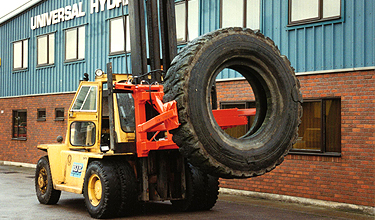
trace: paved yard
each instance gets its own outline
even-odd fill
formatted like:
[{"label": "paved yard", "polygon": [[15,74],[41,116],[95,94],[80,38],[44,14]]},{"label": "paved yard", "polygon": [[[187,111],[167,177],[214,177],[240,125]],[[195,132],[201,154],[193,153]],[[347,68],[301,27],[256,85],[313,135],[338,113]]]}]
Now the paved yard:
[{"label": "paved yard", "polygon": [[[196,219],[268,219],[296,219],[300,220],[305,219],[315,219],[319,220],[330,219],[349,219],[374,220],[375,217],[363,214],[312,206],[250,198],[250,197],[221,194],[215,207],[210,211],[201,212],[183,213],[174,211],[169,202],[144,205],[142,213],[131,217],[131,219],[177,219],[181,220],[185,219],[189,220]],[[11,166],[4,166],[0,165],[0,219],[91,219],[85,207],[84,203],[83,196],[70,193],[63,192],[60,200],[57,205],[48,206],[39,204],[35,195],[34,184],[34,169]]]}]

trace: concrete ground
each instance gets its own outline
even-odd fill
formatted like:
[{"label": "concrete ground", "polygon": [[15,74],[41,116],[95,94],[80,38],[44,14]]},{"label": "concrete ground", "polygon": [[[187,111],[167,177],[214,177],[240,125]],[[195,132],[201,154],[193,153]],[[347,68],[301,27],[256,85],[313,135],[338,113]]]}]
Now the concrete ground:
[{"label": "concrete ground", "polygon": [[[315,206],[253,198],[245,196],[232,195],[228,194],[220,194],[219,199],[216,205],[211,211],[184,213],[174,211],[169,202],[148,204],[144,206],[143,212],[128,218],[133,219],[204,219],[294,219],[317,219],[321,220],[330,219],[347,219],[374,220],[375,216],[373,216],[362,213],[351,212],[347,210],[340,210]],[[49,206],[39,204],[35,194],[34,183],[34,169],[21,167],[0,165],[0,219],[91,219],[84,205],[83,196],[70,193],[63,192],[58,204]]]}]

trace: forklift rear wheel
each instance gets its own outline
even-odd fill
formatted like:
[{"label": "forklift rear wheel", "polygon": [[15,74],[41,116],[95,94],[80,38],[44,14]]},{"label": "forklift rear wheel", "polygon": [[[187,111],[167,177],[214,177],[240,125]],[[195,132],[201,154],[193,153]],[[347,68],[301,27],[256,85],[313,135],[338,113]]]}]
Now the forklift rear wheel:
[{"label": "forklift rear wheel", "polygon": [[[193,165],[201,168],[204,172],[225,178],[246,178],[254,176],[258,176],[270,171],[282,162],[284,157],[295,142],[298,135],[298,127],[301,122],[302,110],[302,96],[299,90],[300,85],[287,58],[281,55],[273,41],[262,34],[245,28],[225,28],[208,33],[197,38],[184,47],[174,59],[165,77],[164,90],[164,102],[176,100],[180,125],[177,129],[170,131],[173,135],[173,141],[180,147],[180,151]],[[256,113],[254,121],[247,132],[241,137],[233,137],[226,133],[218,124],[212,113],[215,97],[212,92],[218,75],[225,69],[239,73],[250,86],[249,92],[253,92],[255,99]]]},{"label": "forklift rear wheel", "polygon": [[137,182],[134,171],[127,161],[119,160],[118,159],[115,163],[116,168],[121,184],[121,204],[119,209],[118,210],[118,215],[121,216],[127,216],[132,215],[135,211],[137,207]]},{"label": "forklift rear wheel", "polygon": [[116,168],[111,162],[102,160],[104,161],[94,161],[89,164],[85,176],[83,192],[86,206],[91,217],[96,218],[106,218],[115,216],[119,207],[121,201],[120,190],[120,182],[117,176]]},{"label": "forklift rear wheel", "polygon": [[38,199],[41,204],[49,204],[47,205],[56,204],[60,198],[61,192],[62,191],[56,190],[53,187],[52,178],[50,170],[49,161],[47,156],[45,156],[40,158],[37,164],[35,175],[35,184],[36,194]]},{"label": "forklift rear wheel", "polygon": [[186,198],[183,200],[179,200],[171,201],[175,209],[179,211],[202,211],[209,210],[215,205],[218,198],[219,185],[218,178],[207,174],[203,172],[198,168],[191,165],[192,164],[186,164]]}]

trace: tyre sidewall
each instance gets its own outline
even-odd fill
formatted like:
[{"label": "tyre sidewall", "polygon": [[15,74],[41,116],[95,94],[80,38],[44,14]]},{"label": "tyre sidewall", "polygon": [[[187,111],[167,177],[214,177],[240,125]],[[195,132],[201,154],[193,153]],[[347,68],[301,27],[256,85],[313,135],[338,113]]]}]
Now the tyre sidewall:
[{"label": "tyre sidewall", "polygon": [[[91,163],[90,163],[86,172],[84,182],[84,188],[83,195],[84,193],[85,203],[87,208],[90,215],[100,215],[103,208],[104,198],[103,181],[101,172],[101,168],[98,164],[97,162],[93,162]],[[100,202],[97,206],[93,206],[89,200],[88,191],[88,183],[91,176],[95,174],[99,176],[102,186],[102,198]]]},{"label": "tyre sidewall", "polygon": [[[223,165],[245,171],[254,172],[271,167],[286,153],[291,146],[289,142],[295,135],[295,128],[298,122],[294,115],[298,115],[298,103],[292,100],[292,92],[296,83],[293,75],[293,71],[290,66],[286,64],[275,47],[266,42],[261,38],[257,38],[255,34],[250,37],[246,34],[226,34],[211,38],[210,44],[204,44],[197,52],[193,60],[186,93],[186,104],[191,125],[194,129],[194,132],[200,137],[199,141],[202,147],[213,160],[220,160]],[[263,124],[258,131],[245,140],[247,141],[234,139],[225,134],[217,124],[210,112],[208,94],[211,90],[210,85],[210,81],[214,74],[223,63],[227,62],[232,59],[235,60],[241,59],[250,60],[256,63],[257,67],[263,69],[262,73],[255,76],[258,79],[268,88],[267,100],[267,115]]]},{"label": "tyre sidewall", "polygon": [[[53,186],[52,177],[50,169],[49,161],[47,156],[45,156],[40,158],[37,164],[35,174],[35,187],[38,200],[41,204],[54,204],[58,202],[59,196],[60,191],[58,191],[54,190]],[[42,168],[45,168],[47,173],[47,180],[48,182],[46,191],[44,194],[40,191],[38,183],[39,173]],[[58,194],[57,200],[54,198],[51,199],[53,196],[54,191],[57,191],[54,193]]]}]

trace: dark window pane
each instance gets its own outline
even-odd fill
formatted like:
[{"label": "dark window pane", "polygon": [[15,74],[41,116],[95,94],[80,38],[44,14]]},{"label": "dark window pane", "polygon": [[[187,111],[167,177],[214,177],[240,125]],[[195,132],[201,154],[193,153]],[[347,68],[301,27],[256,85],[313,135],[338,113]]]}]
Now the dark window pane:
[{"label": "dark window pane", "polygon": [[326,117],[326,152],[341,152],[341,107],[340,100],[338,99],[335,99],[331,100],[326,100],[326,104],[325,102],[326,107],[325,111]]},{"label": "dark window pane", "polygon": [[55,109],[55,120],[64,120],[64,109],[62,108],[59,108]]},{"label": "dark window pane", "polygon": [[303,103],[303,113],[302,122],[299,128],[299,135],[296,144],[292,147],[295,149],[311,150],[316,151],[321,151],[321,132],[322,134],[321,127],[321,101],[315,102],[307,102]]},{"label": "dark window pane", "polygon": [[13,133],[12,137],[15,138],[26,138],[27,136],[27,112],[24,110],[20,110],[22,111],[13,111]]},{"label": "dark window pane", "polygon": [[46,110],[44,109],[38,109],[37,112],[38,110],[37,115],[37,120],[41,120],[39,121],[44,120],[46,119]]}]

